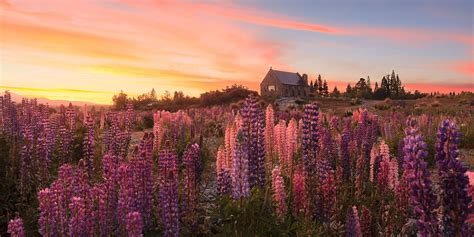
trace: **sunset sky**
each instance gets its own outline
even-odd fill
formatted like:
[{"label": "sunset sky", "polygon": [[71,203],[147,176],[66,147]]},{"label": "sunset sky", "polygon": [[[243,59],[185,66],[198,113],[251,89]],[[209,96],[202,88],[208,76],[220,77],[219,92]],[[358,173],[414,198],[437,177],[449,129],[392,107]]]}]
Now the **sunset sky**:
[{"label": "sunset sky", "polygon": [[111,96],[121,90],[133,96],[155,89],[159,95],[167,91],[181,90],[186,94],[198,96],[200,93],[237,83],[259,91],[259,84],[269,68],[307,73],[312,80],[319,74],[328,81],[331,88],[336,84],[342,91],[349,82],[354,83],[361,77],[371,76],[372,82],[378,81],[394,68],[408,90],[437,91],[474,91],[474,30],[473,1],[442,0],[388,1],[383,0],[309,1],[195,1],[107,0],[0,0],[0,90],[8,90],[20,95],[111,104]]}]

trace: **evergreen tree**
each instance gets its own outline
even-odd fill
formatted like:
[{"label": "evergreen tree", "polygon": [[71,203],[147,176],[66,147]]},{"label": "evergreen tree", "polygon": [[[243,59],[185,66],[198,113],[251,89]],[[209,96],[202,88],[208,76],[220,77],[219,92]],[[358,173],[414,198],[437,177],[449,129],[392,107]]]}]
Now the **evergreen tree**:
[{"label": "evergreen tree", "polygon": [[396,78],[394,70],[393,69],[390,77],[389,84],[390,95],[392,96],[396,96],[397,94],[397,89],[398,91],[397,87]]},{"label": "evergreen tree", "polygon": [[383,89],[387,95],[388,97],[390,94],[390,88],[388,80],[386,77],[383,77],[381,83],[381,89]]},{"label": "evergreen tree", "polygon": [[323,85],[323,95],[327,97],[328,95],[329,97],[329,94],[327,82],[328,81],[324,80]]},{"label": "evergreen tree", "polygon": [[317,78],[314,82],[313,89],[314,94],[318,96],[319,94],[319,86]]},{"label": "evergreen tree", "polygon": [[352,97],[352,89],[349,83],[346,88],[345,96],[346,95],[348,97]]},{"label": "evergreen tree", "polygon": [[370,91],[372,92],[372,90],[370,78],[371,77],[367,76],[367,85]]},{"label": "evergreen tree", "polygon": [[318,76],[317,82],[318,86],[318,93],[321,97],[323,94],[323,84],[320,73]]},{"label": "evergreen tree", "polygon": [[397,97],[399,97],[404,94],[401,93],[402,90],[402,87],[401,82],[398,76],[398,74],[396,75],[395,84],[395,93]]},{"label": "evergreen tree", "polygon": [[379,89],[378,84],[379,83],[375,82],[374,92]]},{"label": "evergreen tree", "polygon": [[337,87],[338,86],[335,86],[331,94],[332,97],[339,97],[340,96],[340,92]]}]

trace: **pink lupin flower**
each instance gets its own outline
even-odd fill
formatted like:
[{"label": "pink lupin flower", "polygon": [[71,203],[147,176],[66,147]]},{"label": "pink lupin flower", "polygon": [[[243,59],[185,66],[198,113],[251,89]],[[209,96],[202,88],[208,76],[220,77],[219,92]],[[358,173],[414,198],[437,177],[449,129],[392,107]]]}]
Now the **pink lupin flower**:
[{"label": "pink lupin flower", "polygon": [[131,212],[127,214],[126,219],[126,223],[127,233],[129,237],[139,237],[143,236],[142,231],[143,233],[143,221],[140,212]]},{"label": "pink lupin flower", "polygon": [[306,199],[306,189],[305,178],[302,167],[301,169],[300,167],[297,172],[294,174],[293,183],[293,214],[296,215],[302,214],[306,214],[308,210],[307,200]]},{"label": "pink lupin flower", "polygon": [[21,218],[17,218],[9,221],[8,226],[8,230],[7,232],[13,237],[25,237],[26,235],[25,233],[23,220]]},{"label": "pink lupin flower", "polygon": [[379,150],[377,146],[375,145],[374,145],[371,150],[370,157],[370,181],[373,182],[374,182],[375,170],[375,164],[379,155]]},{"label": "pink lupin flower", "polygon": [[273,169],[272,174],[272,188],[274,193],[273,198],[274,202],[276,205],[276,211],[277,217],[281,220],[283,220],[287,212],[287,206],[286,201],[285,188],[284,181],[281,175],[281,171],[279,167],[278,166]]},{"label": "pink lupin flower", "polygon": [[286,156],[284,164],[285,167],[287,172],[286,175],[291,175],[293,172],[293,159],[295,154],[297,150],[297,128],[296,119],[292,118],[289,123],[286,130]]},{"label": "pink lupin flower", "polygon": [[273,158],[274,154],[274,121],[275,121],[273,108],[271,104],[269,104],[266,109],[265,114],[265,125],[266,123],[265,130],[265,148],[269,162]]}]

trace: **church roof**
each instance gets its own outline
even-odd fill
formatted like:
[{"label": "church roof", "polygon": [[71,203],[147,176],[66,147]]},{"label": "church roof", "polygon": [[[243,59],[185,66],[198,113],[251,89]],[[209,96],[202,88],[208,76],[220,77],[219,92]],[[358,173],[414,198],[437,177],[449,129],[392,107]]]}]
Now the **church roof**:
[{"label": "church roof", "polygon": [[274,74],[282,84],[291,85],[299,85],[300,80],[302,79],[300,75],[297,73],[282,71],[270,69],[272,70]]}]

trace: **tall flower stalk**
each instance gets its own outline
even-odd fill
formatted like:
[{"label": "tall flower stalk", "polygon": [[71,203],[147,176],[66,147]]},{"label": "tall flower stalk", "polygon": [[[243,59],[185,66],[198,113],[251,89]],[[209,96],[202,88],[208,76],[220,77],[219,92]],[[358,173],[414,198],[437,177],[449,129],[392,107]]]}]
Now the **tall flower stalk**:
[{"label": "tall flower stalk", "polygon": [[278,166],[273,169],[272,174],[272,182],[273,196],[273,200],[276,206],[276,214],[279,220],[284,220],[285,217],[288,209],[286,202],[286,198],[284,181],[281,175],[281,171],[279,167]]},{"label": "tall flower stalk", "polygon": [[457,125],[452,121],[448,119],[442,122],[438,129],[436,147],[435,145],[436,155],[435,154],[439,179],[440,192],[441,220],[442,232],[447,236],[459,236],[468,234],[468,229],[466,220],[470,213],[469,205],[471,200],[468,194],[469,179],[466,174],[467,168],[463,165],[459,159],[459,153],[458,146],[460,142],[460,134]]},{"label": "tall flower stalk", "polygon": [[161,150],[159,157],[158,165],[159,177],[159,189],[158,198],[161,205],[160,210],[160,214],[161,220],[164,226],[164,236],[179,236],[179,219],[178,194],[178,172],[177,157],[175,153],[169,150]]},{"label": "tall flower stalk", "polygon": [[265,119],[263,110],[261,110],[257,104],[256,98],[251,94],[244,102],[244,104],[241,110],[242,118],[242,134],[243,139],[242,144],[246,147],[245,152],[247,152],[249,172],[249,182],[250,188],[257,186],[263,187],[265,183]]},{"label": "tall flower stalk", "polygon": [[239,142],[234,150],[232,170],[231,177],[232,175],[232,195],[235,200],[243,198],[250,196],[249,173],[249,168],[248,154],[245,150],[246,148],[242,145]]},{"label": "tall flower stalk", "polygon": [[404,146],[404,177],[406,180],[408,187],[410,196],[409,201],[412,208],[412,212],[413,217],[416,221],[418,235],[423,236],[434,236],[439,233],[436,213],[435,211],[437,208],[436,197],[433,192],[432,187],[432,183],[430,179],[430,173],[428,169],[427,164],[424,159],[427,155],[426,148],[427,146],[423,138],[419,133],[417,122],[412,116],[407,121],[407,127],[405,131]]}]

